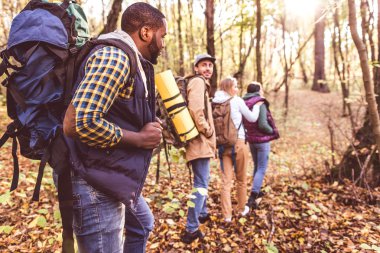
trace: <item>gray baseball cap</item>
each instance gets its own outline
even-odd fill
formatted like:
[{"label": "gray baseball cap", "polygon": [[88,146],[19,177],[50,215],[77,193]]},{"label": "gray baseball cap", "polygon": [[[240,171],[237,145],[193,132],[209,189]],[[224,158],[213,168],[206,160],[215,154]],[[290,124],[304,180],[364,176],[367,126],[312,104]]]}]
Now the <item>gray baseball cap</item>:
[{"label": "gray baseball cap", "polygon": [[208,54],[200,54],[195,57],[194,66],[198,66],[196,65],[201,61],[205,60],[209,60],[213,63],[215,63],[216,60],[217,59]]}]

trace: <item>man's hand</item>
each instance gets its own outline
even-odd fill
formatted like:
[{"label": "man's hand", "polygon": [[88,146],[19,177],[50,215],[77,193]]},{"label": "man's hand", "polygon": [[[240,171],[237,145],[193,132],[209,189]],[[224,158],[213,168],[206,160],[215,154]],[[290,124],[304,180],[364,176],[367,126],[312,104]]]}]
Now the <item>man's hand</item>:
[{"label": "man's hand", "polygon": [[144,127],[139,131],[141,132],[134,132],[123,129],[123,131],[122,129],[123,135],[120,145],[127,146],[134,146],[140,148],[149,149],[153,149],[159,146],[162,136],[162,127],[159,122],[151,122],[144,125]]},{"label": "man's hand", "polygon": [[149,123],[148,123],[143,127],[139,133],[140,137],[140,142],[137,146],[141,148],[150,149],[156,148],[160,143],[161,142],[162,134],[162,128],[159,122],[151,122]]}]

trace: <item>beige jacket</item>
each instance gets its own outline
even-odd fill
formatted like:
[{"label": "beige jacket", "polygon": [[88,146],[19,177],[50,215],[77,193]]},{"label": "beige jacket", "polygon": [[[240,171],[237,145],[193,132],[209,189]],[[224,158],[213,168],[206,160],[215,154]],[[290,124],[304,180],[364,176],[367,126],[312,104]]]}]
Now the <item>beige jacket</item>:
[{"label": "beige jacket", "polygon": [[[214,158],[216,150],[216,139],[213,120],[212,114],[212,110],[208,92],[210,89],[210,85],[208,81],[205,82],[201,77],[195,77],[189,81],[187,88],[188,108],[198,130],[200,134],[197,137],[190,141],[186,147],[186,157],[187,161],[191,161],[200,158]],[[205,107],[205,92],[206,96],[207,110]],[[205,115],[206,111],[208,113],[208,117],[206,119]]]}]

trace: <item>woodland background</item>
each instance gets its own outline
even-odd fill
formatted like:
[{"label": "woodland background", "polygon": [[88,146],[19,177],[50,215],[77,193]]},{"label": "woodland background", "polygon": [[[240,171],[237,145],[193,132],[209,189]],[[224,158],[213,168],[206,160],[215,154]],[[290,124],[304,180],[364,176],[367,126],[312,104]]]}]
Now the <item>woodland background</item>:
[{"label": "woodland background", "polygon": [[[212,221],[201,227],[207,234],[205,243],[195,242],[188,246],[180,242],[180,233],[184,229],[187,207],[191,188],[182,150],[170,149],[170,169],[163,153],[153,158],[144,194],[156,217],[156,225],[148,245],[148,252],[380,252],[380,165],[379,161],[380,133],[379,116],[380,68],[380,0],[235,0],[176,0],[166,1],[146,1],[162,10],[167,18],[169,30],[166,40],[166,50],[159,60],[156,73],[171,68],[178,75],[190,74],[195,54],[207,52],[217,57],[215,76],[213,80],[213,93],[222,78],[230,75],[238,78],[241,95],[250,81],[255,80],[262,82],[281,135],[280,139],[272,143],[270,162],[264,185],[265,196],[260,204],[260,208],[246,217],[235,216],[230,227],[222,222],[219,194],[220,182],[218,160],[213,160],[209,196]],[[9,194],[13,168],[10,142],[0,152],[0,252],[59,252],[61,243],[61,225],[54,185],[49,170],[43,180],[42,196],[39,203],[30,203],[39,163],[20,158],[20,166],[22,171],[19,188]],[[88,1],[79,1],[85,9],[93,36],[117,29],[121,11],[134,1],[108,0]],[[28,1],[0,1],[0,48],[6,47],[11,20]],[[0,85],[0,130],[4,131],[9,120],[6,116],[4,88]],[[159,167],[160,177],[157,183],[156,172]],[[253,164],[250,163],[248,171],[251,176]]]}]

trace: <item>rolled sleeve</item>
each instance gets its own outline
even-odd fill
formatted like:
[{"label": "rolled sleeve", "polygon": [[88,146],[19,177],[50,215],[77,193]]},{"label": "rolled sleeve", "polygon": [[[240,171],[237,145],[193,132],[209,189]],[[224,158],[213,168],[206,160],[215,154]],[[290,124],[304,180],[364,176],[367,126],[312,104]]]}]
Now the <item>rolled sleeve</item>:
[{"label": "rolled sleeve", "polygon": [[122,131],[119,126],[104,119],[104,117],[112,105],[115,99],[123,88],[129,74],[129,60],[127,56],[122,50],[115,47],[108,46],[96,51],[89,58],[86,63],[84,77],[75,93],[72,102],[76,112],[76,132],[78,133],[80,140],[90,146],[95,146],[103,148],[114,146],[122,139]]}]

